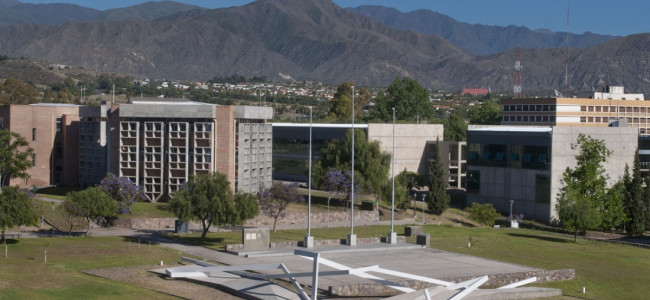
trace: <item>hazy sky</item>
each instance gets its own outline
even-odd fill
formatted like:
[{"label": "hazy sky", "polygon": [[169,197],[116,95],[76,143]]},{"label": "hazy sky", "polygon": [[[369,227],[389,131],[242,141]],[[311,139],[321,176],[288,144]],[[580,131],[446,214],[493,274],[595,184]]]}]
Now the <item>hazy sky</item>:
[{"label": "hazy sky", "polygon": [[[404,12],[420,9],[427,9],[451,16],[459,21],[475,24],[496,25],[505,26],[512,25],[525,26],[532,29],[547,29],[564,32],[567,27],[567,6],[570,6],[570,18],[569,31],[573,33],[583,33],[587,31],[600,34],[619,35],[625,35],[637,33],[650,32],[650,1],[644,0],[620,0],[616,1],[606,0],[332,0],[342,7],[355,7],[361,5],[380,5],[395,8]],[[145,2],[147,0],[113,0],[109,1],[99,0],[19,0],[25,3],[50,3],[61,2],[72,3],[102,10],[133,5]],[[207,8],[218,8],[243,5],[254,1],[251,0],[175,0],[179,2],[188,3]]]}]

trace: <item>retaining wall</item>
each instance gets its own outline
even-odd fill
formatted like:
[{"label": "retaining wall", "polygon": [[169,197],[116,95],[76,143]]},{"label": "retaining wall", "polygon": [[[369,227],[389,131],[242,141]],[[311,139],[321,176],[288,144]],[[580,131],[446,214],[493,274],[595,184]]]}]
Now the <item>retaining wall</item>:
[{"label": "retaining wall", "polygon": [[[481,287],[493,288],[502,286],[536,276],[537,278],[537,283],[565,281],[573,279],[575,275],[575,269],[561,269],[559,270],[545,270],[526,272],[519,272],[496,274],[488,274],[488,281]],[[351,297],[362,296],[387,296],[401,294],[400,292],[383,285],[376,283],[365,283],[361,284],[353,284],[329,287],[329,292],[331,296]],[[404,280],[402,281],[395,281],[398,285],[418,290],[435,286],[436,285],[414,280]],[[435,278],[441,280],[456,283],[466,281],[478,277],[474,275],[472,276],[460,276]]]}]

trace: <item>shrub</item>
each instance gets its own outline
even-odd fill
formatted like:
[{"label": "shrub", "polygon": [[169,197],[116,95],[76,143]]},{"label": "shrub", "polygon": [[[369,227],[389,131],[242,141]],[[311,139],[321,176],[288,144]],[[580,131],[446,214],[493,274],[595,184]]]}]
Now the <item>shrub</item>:
[{"label": "shrub", "polygon": [[480,204],[475,202],[470,207],[465,210],[469,213],[469,218],[475,221],[484,226],[493,226],[496,218],[500,216],[500,215],[495,209],[491,203]]}]

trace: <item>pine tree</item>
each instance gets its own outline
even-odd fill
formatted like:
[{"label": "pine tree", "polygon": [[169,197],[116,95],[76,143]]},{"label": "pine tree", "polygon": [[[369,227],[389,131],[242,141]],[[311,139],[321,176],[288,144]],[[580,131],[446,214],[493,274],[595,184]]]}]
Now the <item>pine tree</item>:
[{"label": "pine tree", "polygon": [[643,180],[641,176],[640,167],[640,163],[638,155],[638,150],[637,148],[632,175],[632,179],[628,188],[629,195],[629,199],[627,199],[627,217],[628,221],[626,229],[629,235],[639,235],[644,233],[645,229],[645,221],[646,223],[644,201],[643,196],[644,192],[642,184],[643,184]]},{"label": "pine tree", "polygon": [[645,182],[646,186],[644,190],[644,194],[643,198],[644,202],[645,222],[645,227],[646,229],[650,229],[650,175],[645,177]]},{"label": "pine tree", "polygon": [[446,187],[447,185],[445,181],[446,178],[444,169],[441,162],[440,153],[438,146],[438,143],[433,145],[433,154],[434,160],[429,163],[428,168],[429,190],[426,199],[428,209],[437,215],[441,215],[449,206],[450,198],[446,191]]}]

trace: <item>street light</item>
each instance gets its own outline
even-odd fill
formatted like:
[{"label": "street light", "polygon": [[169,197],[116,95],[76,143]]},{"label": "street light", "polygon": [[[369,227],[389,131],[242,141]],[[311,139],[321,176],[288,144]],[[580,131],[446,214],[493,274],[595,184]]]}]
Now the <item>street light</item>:
[{"label": "street light", "polygon": [[392,169],[391,173],[392,181],[391,209],[391,230],[389,234],[388,240],[390,244],[395,244],[397,239],[396,231],[395,233],[394,228],[394,211],[395,189],[395,177],[394,173],[395,169],[395,107],[392,108],[393,118],[392,143]]},{"label": "street light", "polygon": [[312,109],[310,105],[310,121],[309,134],[310,132],[309,141],[309,167],[308,190],[308,233],[305,239],[305,246],[308,248],[313,248],[313,238],[311,235],[311,190],[312,168]]},{"label": "street light", "polygon": [[351,163],[351,230],[348,236],[348,246],[356,246],[356,236],[354,233],[354,155],[355,157],[354,150],[355,139],[354,118],[355,111],[354,102],[354,86],[351,86],[352,94],[352,130]]},{"label": "street light", "polygon": [[330,213],[330,203],[331,197],[328,197],[327,200],[327,226],[329,229]]},{"label": "street light", "polygon": [[422,210],[423,222],[423,226],[425,223],[425,208],[426,204],[425,203],[425,199],[426,195],[424,194],[422,194]]}]

